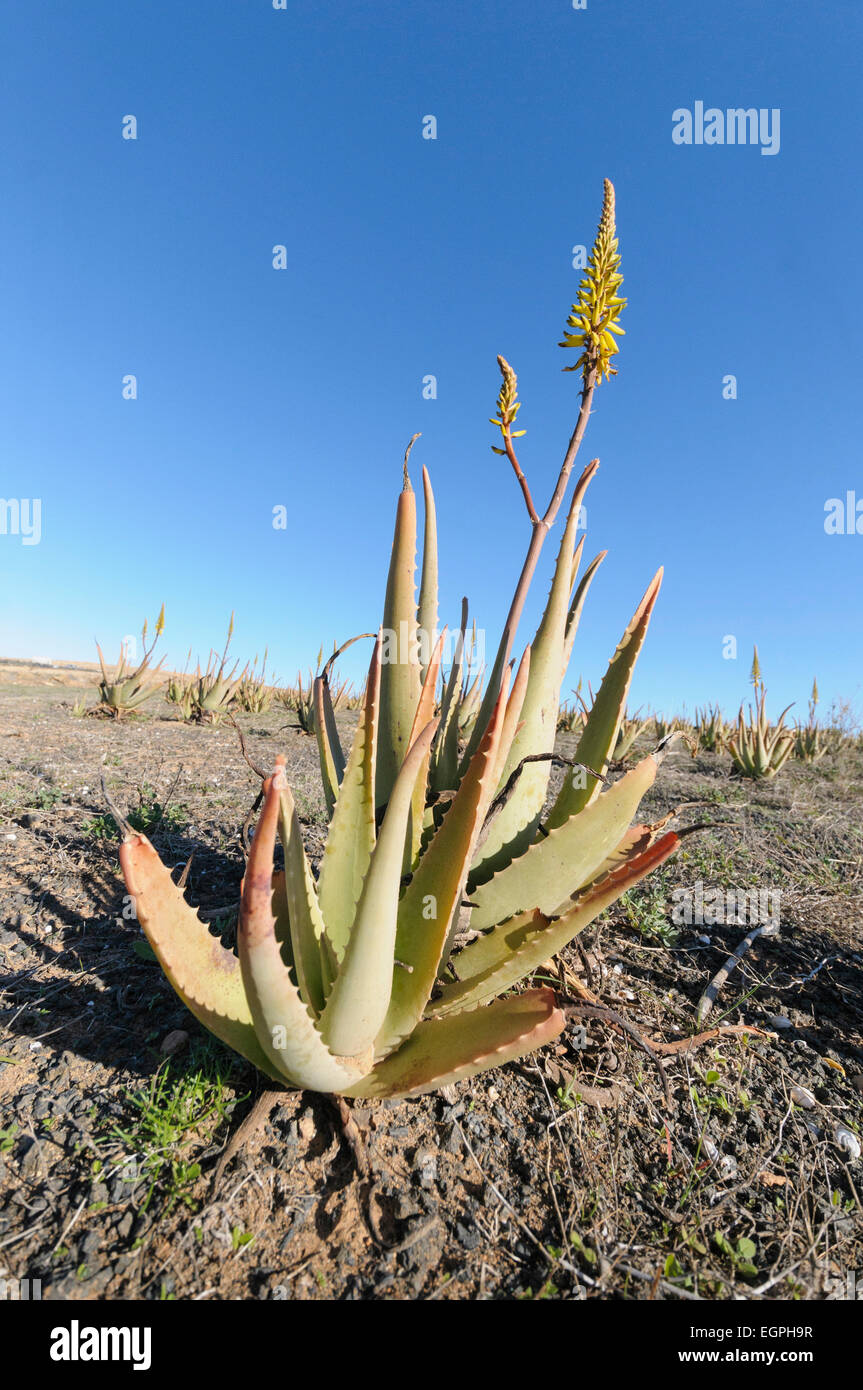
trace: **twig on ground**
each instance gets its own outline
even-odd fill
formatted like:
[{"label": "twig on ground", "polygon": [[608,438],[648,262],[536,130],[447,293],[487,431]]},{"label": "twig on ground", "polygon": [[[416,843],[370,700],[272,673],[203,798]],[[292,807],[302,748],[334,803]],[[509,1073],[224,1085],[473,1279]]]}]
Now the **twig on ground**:
[{"label": "twig on ground", "polygon": [[711,1028],[691,1037],[670,1042],[664,1042],[650,1038],[650,1046],[657,1052],[663,1055],[672,1055],[692,1051],[710,1041],[722,1037],[750,1034],[774,1039],[776,1034],[748,1024],[737,1024],[719,1028]]},{"label": "twig on ground", "polygon": [[268,1119],[275,1105],[283,1101],[289,1092],[282,1090],[269,1089],[260,1093],[247,1115],[228,1141],[216,1167],[212,1187],[213,1194],[217,1192],[227,1165],[246,1145],[257,1131]]},{"label": "twig on ground", "polygon": [[772,924],[765,924],[754,928],[746,935],[710,982],[699,1000],[696,1013],[697,1023],[703,1023],[711,1010],[721,989],[742,958],[745,953],[759,936],[769,936],[777,934],[779,928]]},{"label": "twig on ground", "polygon": [[580,1002],[574,1003],[563,1001],[564,1011],[567,1017],[583,1017],[603,1019],[622,1031],[636,1042],[639,1047],[649,1056],[657,1068],[663,1084],[666,1106],[671,1107],[671,1095],[667,1076],[655,1049],[652,1044],[647,1042],[637,1030],[614,1010],[605,1005]]}]

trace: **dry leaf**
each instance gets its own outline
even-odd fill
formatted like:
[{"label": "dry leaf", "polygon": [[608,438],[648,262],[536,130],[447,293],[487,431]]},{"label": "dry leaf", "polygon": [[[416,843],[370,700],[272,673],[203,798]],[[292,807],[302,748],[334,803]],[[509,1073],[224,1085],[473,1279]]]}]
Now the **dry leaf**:
[{"label": "dry leaf", "polygon": [[771,1173],[766,1171],[763,1171],[758,1174],[758,1178],[765,1186],[772,1187],[788,1185],[789,1180],[787,1177]]}]

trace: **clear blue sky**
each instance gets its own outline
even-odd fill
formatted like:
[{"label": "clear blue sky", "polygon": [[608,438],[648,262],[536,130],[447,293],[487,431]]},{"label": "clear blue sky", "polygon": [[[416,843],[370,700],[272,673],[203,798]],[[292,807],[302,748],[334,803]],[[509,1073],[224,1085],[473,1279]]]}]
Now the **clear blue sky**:
[{"label": "clear blue sky", "polygon": [[[403,450],[411,433],[423,431],[412,458],[433,472],[441,533],[442,617],[455,623],[462,592],[495,641],[528,540],[526,515],[508,464],[490,451],[499,351],[520,373],[522,461],[538,498],[548,497],[577,410],[577,379],[557,343],[579,281],[570,248],[593,240],[605,174],[615,181],[627,306],[618,377],[600,388],[581,459],[602,459],[588,496],[588,552],[610,550],[591,593],[567,686],[582,672],[596,685],[630,612],[660,562],[667,573],[632,699],[670,711],[715,698],[731,709],[746,692],[752,642],[758,642],[772,708],[805,698],[817,672],[825,709],[837,694],[861,701],[863,535],[825,535],[824,502],[863,486],[860,446],[860,7],[856,0],[732,0],[710,6],[687,0],[592,0],[579,12],[566,0],[358,0],[354,3],[150,0],[148,4],[16,0],[4,7],[0,227],[0,496],[42,499],[41,543],[0,534],[0,654],[93,659],[96,636],[110,653],[166,600],[168,665],[221,644],[230,609],[236,609],[235,654],[249,658],[268,645],[277,674],[287,680],[324,645],[378,624]],[[672,112],[695,105],[781,110],[781,149],[673,143]],[[544,595],[557,535],[548,542],[535,599]],[[738,637],[739,660],[722,660],[724,635]],[[288,269],[272,269],[272,247],[287,246]],[[138,140],[122,139],[123,116],[137,117]],[[287,505],[287,530],[272,529],[272,508]],[[122,379],[137,376],[138,400],[122,399]],[[425,375],[437,376],[437,400],[421,398]],[[725,375],[737,376],[738,399],[722,399]],[[437,140],[422,139],[423,116],[437,118]],[[535,601],[520,635],[532,635]]]}]

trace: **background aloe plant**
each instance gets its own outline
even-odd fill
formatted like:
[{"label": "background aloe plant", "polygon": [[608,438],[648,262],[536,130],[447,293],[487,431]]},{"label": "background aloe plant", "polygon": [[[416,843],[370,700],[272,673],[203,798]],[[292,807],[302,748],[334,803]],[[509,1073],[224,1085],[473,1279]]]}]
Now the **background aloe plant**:
[{"label": "background aloe plant", "polygon": [[639,737],[648,725],[648,720],[639,720],[637,715],[630,718],[624,715],[619,728],[612,755],[612,761],[617,762],[625,760]]},{"label": "background aloe plant", "polygon": [[[464,682],[465,608],[455,656],[435,715],[444,636],[437,632],[437,542],[432,484],[424,468],[425,529],[419,596],[416,587],[417,510],[406,451],[381,626],[374,645],[361,712],[347,758],[341,745],[328,676],[337,651],[313,682],[314,718],[330,825],[317,881],[308,862],[282,757],[269,777],[242,888],[237,959],[211,938],[145,837],[124,823],[120,862],[143,929],[175,989],[206,1026],[277,1081],[355,1097],[418,1094],[522,1056],[560,1033],[566,1020],[550,988],[509,994],[617,899],[671,855],[680,841],[664,825],[631,823],[663,757],[661,751],[646,757],[611,786],[605,778],[621,729],[630,682],[662,578],[657,573],[626,628],[583,725],[572,770],[543,816],[561,694],[584,599],[602,555],[578,578],[583,542],[575,543],[582,498],[599,464],[594,459],[583,472],[570,501],[547,602],[536,636],[514,670],[509,653],[543,541],[559,510],[598,382],[608,376],[621,300],[612,185],[606,181],[602,220],[565,345],[582,345],[582,408],[549,506],[540,518],[514,450],[518,382],[508,362],[498,358],[503,381],[495,420],[527,505],[532,538],[492,670],[479,700]],[[284,871],[273,868],[277,832],[284,850]]]},{"label": "background aloe plant", "polygon": [[806,725],[797,723],[794,741],[794,751],[797,758],[809,762],[818,761],[827,751],[827,745],[822,739],[821,731],[816,720],[816,710],[819,699],[817,679],[814,679],[809,703],[808,718]]},{"label": "background aloe plant", "polygon": [[265,713],[270,707],[273,699],[273,689],[266,681],[267,650],[265,650],[259,675],[257,668],[258,660],[257,655],[251,666],[246,668],[236,689],[236,701],[239,708],[248,713],[257,714]]},{"label": "background aloe plant", "polygon": [[696,708],[694,729],[696,749],[700,747],[711,752],[720,751],[727,737],[727,731],[719,706],[710,706],[704,710]]},{"label": "background aloe plant", "polygon": [[165,626],[165,607],[163,603],[157,619],[152,643],[147,647],[147,620],[143,623],[142,636],[143,656],[136,668],[131,667],[125,645],[121,646],[120,654],[114,671],[110,674],[106,668],[101,647],[96,643],[101,673],[98,710],[109,713],[112,717],[119,718],[136,710],[158,690],[158,682],[145,680],[147,674],[154,675],[161,669],[164,659],[155,667],[150,667],[153,652]]},{"label": "background aloe plant", "polygon": [[756,646],[750,678],[754,689],[754,705],[749,705],[747,718],[741,703],[736,727],[726,743],[735,766],[743,775],[757,779],[774,777],[794,751],[794,734],[784,726],[784,719],[791,705],[785,707],[775,724],[771,726],[766,710],[766,694]]},{"label": "background aloe plant", "polygon": [[191,686],[192,694],[192,720],[201,723],[217,723],[223,715],[227,713],[235,700],[238,689],[247,672],[246,667],[237,676],[238,660],[231,669],[227,670],[228,654],[234,630],[234,615],[232,611],[229,623],[225,646],[220,660],[215,651],[211,650],[206,669],[202,674],[199,666]]}]

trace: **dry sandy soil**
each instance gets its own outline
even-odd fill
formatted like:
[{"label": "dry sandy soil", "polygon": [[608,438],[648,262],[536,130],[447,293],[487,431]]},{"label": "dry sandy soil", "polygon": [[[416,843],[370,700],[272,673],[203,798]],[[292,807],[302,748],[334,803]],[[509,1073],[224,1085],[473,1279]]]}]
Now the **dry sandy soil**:
[{"label": "dry sandy soil", "polygon": [[[616,1016],[654,1045],[650,1054],[610,1015],[587,1017],[537,1056],[458,1086],[454,1094],[355,1107],[353,1115],[370,1170],[363,1178],[333,1103],[315,1094],[286,1092],[257,1132],[217,1175],[220,1157],[263,1085],[253,1069],[206,1036],[169,988],[134,922],[125,920],[116,838],[99,790],[102,766],[114,800],[138,815],[165,860],[180,869],[194,849],[187,894],[229,943],[243,864],[240,830],[259,786],[230,726],[188,727],[157,698],[143,717],[120,724],[71,714],[89,669],[67,672],[3,663],[0,680],[0,1274],[38,1279],[47,1298],[477,1299],[484,1298],[770,1299],[843,1297],[849,1271],[861,1270],[862,1162],[837,1142],[838,1125],[859,1136],[863,1098],[863,754],[853,750],[810,766],[790,763],[774,782],[756,785],[733,778],[728,756],[677,752],[667,759],[644,810],[652,818],[681,805],[680,824],[708,823],[655,878],[593,925],[550,977],[568,991],[586,982]],[[697,1040],[696,1004],[707,983],[748,930],[736,923],[669,927],[673,889],[701,882],[707,887],[781,890],[781,931],[756,941],[727,982],[706,1025],[721,1030]],[[314,745],[279,712],[241,717],[251,757],[265,767],[283,750],[313,857],[321,853],[325,822]]]}]

